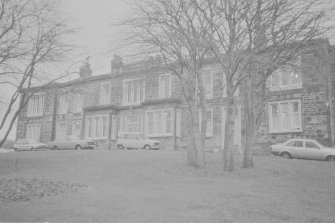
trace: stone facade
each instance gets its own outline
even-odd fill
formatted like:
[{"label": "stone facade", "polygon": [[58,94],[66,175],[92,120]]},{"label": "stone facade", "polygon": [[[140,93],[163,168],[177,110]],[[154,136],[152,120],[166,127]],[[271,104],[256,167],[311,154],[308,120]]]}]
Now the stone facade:
[{"label": "stone facade", "polygon": [[[121,62],[114,63],[111,74],[92,76],[84,75],[76,80],[56,85],[44,92],[44,107],[42,116],[28,117],[26,108],[19,116],[17,128],[17,138],[26,138],[26,124],[37,123],[41,124],[38,141],[46,142],[57,138],[57,123],[63,122],[67,123],[66,130],[66,135],[72,135],[75,129],[71,123],[80,121],[80,137],[85,140],[88,136],[88,128],[87,118],[104,116],[108,118],[107,132],[105,137],[94,138],[99,144],[114,143],[121,128],[120,123],[120,117],[127,117],[134,116],[139,117],[139,133],[147,135],[147,119],[146,115],[148,111],[171,110],[171,132],[163,136],[151,136],[150,138],[160,139],[162,149],[175,147],[184,148],[187,144],[187,125],[188,115],[187,108],[183,100],[178,78],[171,76],[171,94],[169,98],[159,98],[159,81],[160,75],[168,73],[160,64],[159,58],[152,58],[148,61],[144,61],[134,64],[125,65]],[[305,51],[301,56],[301,76],[302,88],[268,92],[268,102],[296,100],[301,101],[301,117],[302,131],[292,132],[269,133],[269,103],[265,108],[263,121],[257,133],[258,141],[254,151],[266,153],[271,144],[281,142],[293,137],[299,137],[314,138],[327,145],[334,141],[335,99],[334,91],[335,83],[335,49],[325,41],[321,43]],[[208,107],[212,112],[212,119],[213,131],[211,136],[207,138],[206,147],[210,150],[221,147],[223,142],[222,137],[223,109],[226,103],[224,96],[224,84],[222,71],[216,69],[213,73],[213,97],[207,100]],[[140,79],[144,79],[144,101],[135,105],[125,105],[123,99],[124,95],[124,81],[130,79]],[[57,114],[60,95],[72,95],[76,93],[82,95],[83,101],[80,112],[74,112],[74,99],[69,96],[67,112],[63,114]],[[109,100],[107,104],[101,104],[102,84],[110,83]],[[114,126],[117,132],[115,137],[111,136]],[[240,126],[239,131],[243,132],[244,127]],[[180,121],[176,115],[180,111]],[[180,135],[176,132],[180,125]],[[239,122],[243,123],[243,117],[240,117]],[[243,108],[238,112],[241,116]]]}]

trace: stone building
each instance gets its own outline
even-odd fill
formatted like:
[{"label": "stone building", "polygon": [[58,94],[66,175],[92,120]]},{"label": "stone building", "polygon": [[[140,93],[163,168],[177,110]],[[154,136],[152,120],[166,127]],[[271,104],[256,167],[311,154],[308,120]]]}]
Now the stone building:
[{"label": "stone building", "polygon": [[[163,66],[159,57],[126,65],[119,56],[114,56],[111,65],[111,73],[94,76],[87,62],[80,69],[80,78],[64,83],[59,83],[34,95],[18,118],[17,133],[17,138],[30,138],[45,142],[56,139],[64,139],[68,136],[75,136],[82,139],[90,139],[96,141],[101,145],[113,144],[118,137],[129,137],[140,134],[146,137],[160,140],[162,148],[182,147],[186,145],[187,108],[183,100],[178,78],[171,74]],[[270,78],[268,86],[268,98],[264,120],[258,132],[258,143],[254,146],[257,151],[267,152],[270,144],[281,142],[293,137],[301,137],[314,138],[327,145],[334,143],[334,120],[335,98],[334,94],[335,80],[335,48],[325,40],[318,40],[301,53],[299,66],[294,68],[287,67],[278,69]],[[221,148],[224,138],[225,111],[226,93],[223,74],[218,65],[208,61],[203,67],[206,98],[208,105],[206,143],[207,149]],[[241,139],[243,118],[241,115],[242,107],[237,105],[234,112],[234,143],[237,150],[241,152]],[[239,97],[236,91],[237,102]]]}]

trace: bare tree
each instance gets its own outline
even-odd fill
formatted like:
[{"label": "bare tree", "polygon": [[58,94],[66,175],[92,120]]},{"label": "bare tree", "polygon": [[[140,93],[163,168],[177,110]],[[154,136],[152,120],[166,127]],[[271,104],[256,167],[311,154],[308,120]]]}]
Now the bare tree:
[{"label": "bare tree", "polygon": [[[0,141],[0,147],[5,141],[14,124],[15,120],[29,100],[36,92],[32,87],[39,84],[45,84],[42,89],[47,88],[57,80],[60,76],[53,76],[46,72],[52,65],[61,61],[71,47],[63,42],[64,37],[71,32],[66,26],[64,21],[56,15],[55,6],[55,2],[51,1],[37,1],[0,0],[0,86],[12,86],[13,92],[5,109],[4,115],[0,121],[0,131],[4,131],[4,136]],[[32,89],[28,94],[21,94],[25,90]]]},{"label": "bare tree", "polygon": [[214,34],[210,40],[215,55],[223,69],[226,81],[228,102],[227,107],[226,118],[224,152],[224,167],[226,171],[232,170],[231,159],[232,148],[234,92],[240,87],[242,93],[246,132],[244,140],[244,159],[243,166],[247,168],[252,166],[251,148],[254,144],[257,130],[261,122],[261,118],[263,114],[266,89],[266,81],[273,72],[280,67],[288,64],[293,61],[310,40],[321,36],[331,28],[323,26],[327,13],[325,9],[321,7],[323,2],[319,0],[271,0],[267,1],[259,0],[213,0],[197,6],[204,16],[211,24],[211,29]]},{"label": "bare tree", "polygon": [[[138,1],[136,5],[136,15],[124,24],[134,32],[126,39],[132,44],[140,45],[143,52],[153,55],[160,55],[164,61],[165,68],[179,78],[182,91],[185,100],[187,104],[189,115],[188,138],[189,136],[188,155],[188,164],[198,167],[203,167],[205,163],[205,157],[204,152],[207,123],[206,110],[205,90],[203,80],[202,67],[206,54],[210,51],[210,46],[207,41],[210,30],[209,24],[204,18],[195,6],[197,1],[191,0],[179,0],[175,1],[155,0],[147,0],[143,1]],[[199,115],[201,118],[201,128],[199,131]]]}]

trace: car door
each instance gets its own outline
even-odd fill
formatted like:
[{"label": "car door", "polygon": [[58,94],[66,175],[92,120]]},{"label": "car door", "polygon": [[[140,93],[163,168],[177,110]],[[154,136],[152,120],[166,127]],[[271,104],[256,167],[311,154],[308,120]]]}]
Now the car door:
[{"label": "car door", "polygon": [[314,142],[312,141],[305,141],[305,154],[304,154],[306,159],[322,160],[323,158],[323,154],[320,147]]},{"label": "car door", "polygon": [[290,147],[291,155],[295,158],[299,158],[297,159],[303,158],[305,150],[303,143],[303,141],[301,140],[294,140],[294,142],[293,140],[291,144],[290,142]]}]

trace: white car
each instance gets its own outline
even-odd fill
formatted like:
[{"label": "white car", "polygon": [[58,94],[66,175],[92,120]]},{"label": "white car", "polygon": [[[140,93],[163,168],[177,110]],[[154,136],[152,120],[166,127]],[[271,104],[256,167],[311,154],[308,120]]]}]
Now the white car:
[{"label": "white car", "polygon": [[280,156],[284,158],[290,159],[291,158],[303,159],[322,160],[330,161],[335,162],[335,150],[334,148],[326,147],[321,144],[315,140],[309,139],[291,139],[284,143],[282,143],[276,144],[271,146],[270,150],[272,154]]},{"label": "white car", "polygon": [[96,143],[92,141],[88,140],[81,140],[75,137],[68,136],[65,140],[58,140],[52,141],[47,143],[48,147],[49,147],[53,150],[75,149],[77,150],[82,149],[93,149],[96,147]]},{"label": "white car", "polygon": [[13,146],[15,152],[16,151],[21,151],[25,150],[27,151],[31,151],[39,149],[48,149],[48,146],[46,144],[38,142],[34,140],[30,139],[20,139],[16,141]]},{"label": "white car", "polygon": [[116,142],[117,148],[120,149],[145,149],[149,150],[151,149],[158,150],[159,148],[159,141],[157,140],[148,139],[142,136],[138,135],[130,135],[132,136],[127,135],[123,137],[119,137]]}]

